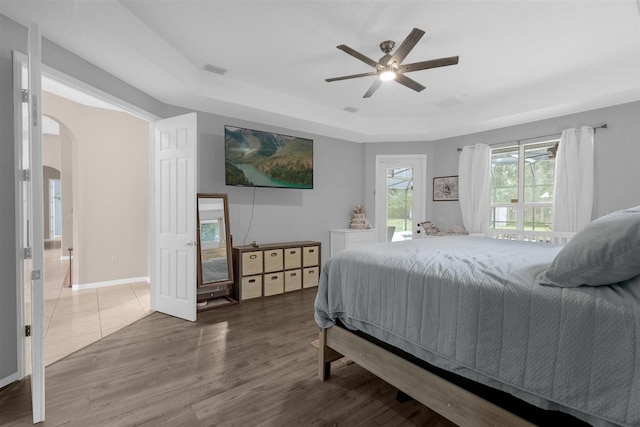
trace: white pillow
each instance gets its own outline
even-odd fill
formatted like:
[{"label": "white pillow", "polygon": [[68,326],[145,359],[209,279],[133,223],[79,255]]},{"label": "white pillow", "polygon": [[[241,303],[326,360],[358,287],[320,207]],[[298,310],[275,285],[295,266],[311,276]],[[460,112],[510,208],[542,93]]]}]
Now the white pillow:
[{"label": "white pillow", "polygon": [[575,287],[583,285],[596,286],[612,284],[624,281],[640,274],[640,206],[634,208],[618,211],[594,220],[574,237],[557,255],[548,269],[538,277],[538,283],[548,285],[564,287]]}]

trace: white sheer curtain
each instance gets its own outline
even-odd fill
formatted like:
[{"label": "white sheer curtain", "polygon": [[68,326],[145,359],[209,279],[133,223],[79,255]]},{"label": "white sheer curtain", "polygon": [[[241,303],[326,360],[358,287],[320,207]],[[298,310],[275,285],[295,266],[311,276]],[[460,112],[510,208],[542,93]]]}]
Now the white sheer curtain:
[{"label": "white sheer curtain", "polygon": [[594,174],[594,128],[584,126],[580,130],[574,129],[568,129],[563,131],[556,156],[553,213],[553,231],[567,231],[572,232],[579,231],[591,221],[593,204]]},{"label": "white sheer curtain", "polygon": [[224,222],[222,217],[218,217],[219,229],[219,247],[223,247],[226,246],[226,231],[225,229],[226,225]]},{"label": "white sheer curtain", "polygon": [[491,152],[490,147],[485,144],[477,144],[474,146],[465,146],[460,154],[459,165],[459,200],[461,208],[463,222],[465,227],[469,233],[484,233],[488,231],[489,225]]}]

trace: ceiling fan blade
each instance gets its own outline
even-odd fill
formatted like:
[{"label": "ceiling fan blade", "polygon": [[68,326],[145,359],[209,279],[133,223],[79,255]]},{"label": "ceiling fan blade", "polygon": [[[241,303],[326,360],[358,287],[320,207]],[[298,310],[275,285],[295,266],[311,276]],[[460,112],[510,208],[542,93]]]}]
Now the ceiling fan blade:
[{"label": "ceiling fan blade", "polygon": [[345,45],[338,45],[337,48],[371,66],[377,69],[380,65],[375,61],[371,59],[349,47]]},{"label": "ceiling fan blade", "polygon": [[372,72],[365,73],[350,75],[344,76],[326,79],[325,80],[326,82],[330,82],[349,79],[357,78],[362,77],[378,75],[377,74],[376,70]]},{"label": "ceiling fan blade", "polygon": [[454,56],[452,57],[442,58],[438,59],[419,62],[410,64],[402,65],[398,68],[398,72],[409,72],[427,69],[440,67],[454,65],[458,64],[459,56]]},{"label": "ceiling fan blade", "polygon": [[363,98],[368,98],[372,96],[372,95],[378,88],[381,85],[382,81],[378,78],[376,78],[374,82],[368,90],[364,95]]},{"label": "ceiling fan blade", "polygon": [[401,63],[422,37],[425,33],[424,31],[416,28],[414,28],[411,32],[405,39],[385,65],[392,65],[395,61],[395,66],[397,66]]},{"label": "ceiling fan blade", "polygon": [[396,75],[395,81],[405,86],[418,92],[422,91],[426,87],[419,83],[414,80],[407,77],[401,74],[397,74],[399,75]]}]

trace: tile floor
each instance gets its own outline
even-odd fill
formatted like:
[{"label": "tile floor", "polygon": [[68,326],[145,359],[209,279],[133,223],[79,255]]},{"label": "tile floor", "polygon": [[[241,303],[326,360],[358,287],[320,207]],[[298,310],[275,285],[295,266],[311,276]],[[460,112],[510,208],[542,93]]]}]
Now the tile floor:
[{"label": "tile floor", "polygon": [[[46,249],[45,254],[45,291],[44,318],[45,340],[45,367],[50,364],[94,342],[111,333],[144,317],[151,312],[150,307],[149,284],[145,282],[127,284],[84,290],[74,290],[62,286],[68,267],[69,260],[60,260],[60,249]],[[30,323],[30,297],[29,286],[25,286],[25,312],[27,323]],[[25,369],[30,373],[29,346],[31,341],[27,340]]]}]

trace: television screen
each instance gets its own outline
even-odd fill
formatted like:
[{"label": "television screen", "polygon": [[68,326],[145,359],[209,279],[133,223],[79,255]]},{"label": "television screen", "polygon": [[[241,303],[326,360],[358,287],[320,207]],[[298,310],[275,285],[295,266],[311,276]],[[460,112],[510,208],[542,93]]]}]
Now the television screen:
[{"label": "television screen", "polygon": [[225,177],[226,185],[307,189],[313,189],[313,140],[309,139],[235,127],[225,125]]}]

